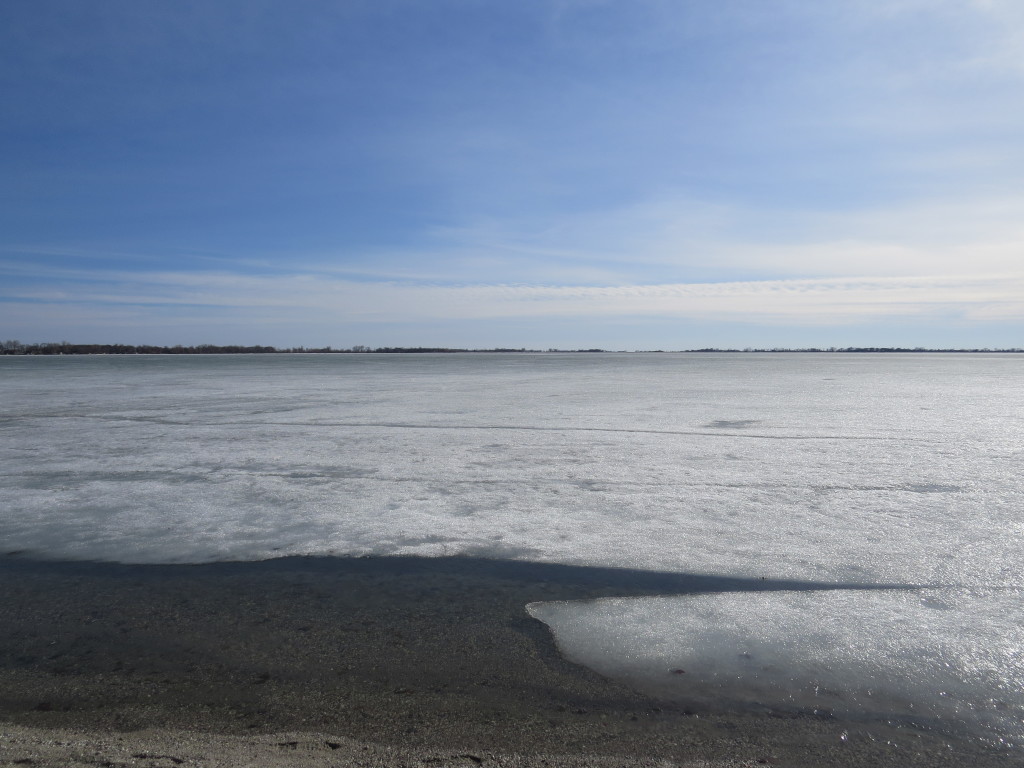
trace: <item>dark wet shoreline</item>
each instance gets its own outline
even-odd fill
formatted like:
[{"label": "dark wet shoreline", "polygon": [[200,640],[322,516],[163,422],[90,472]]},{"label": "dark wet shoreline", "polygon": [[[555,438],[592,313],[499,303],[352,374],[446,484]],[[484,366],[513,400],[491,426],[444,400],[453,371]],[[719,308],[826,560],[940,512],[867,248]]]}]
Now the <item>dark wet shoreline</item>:
[{"label": "dark wet shoreline", "polygon": [[159,727],[182,731],[244,735],[289,731],[334,733],[349,738],[416,749],[463,748],[520,754],[559,753],[634,756],[678,762],[723,758],[788,765],[1024,765],[1024,758],[905,730],[891,730],[807,717],[691,712],[683,705],[654,700],[562,659],[545,626],[526,615],[524,605],[537,601],[742,590],[814,589],[831,586],[468,558],[360,558],[292,557],[269,561],[188,565],[134,565],[40,561],[21,556],[0,559],[0,721],[39,728],[80,728],[112,733]]}]

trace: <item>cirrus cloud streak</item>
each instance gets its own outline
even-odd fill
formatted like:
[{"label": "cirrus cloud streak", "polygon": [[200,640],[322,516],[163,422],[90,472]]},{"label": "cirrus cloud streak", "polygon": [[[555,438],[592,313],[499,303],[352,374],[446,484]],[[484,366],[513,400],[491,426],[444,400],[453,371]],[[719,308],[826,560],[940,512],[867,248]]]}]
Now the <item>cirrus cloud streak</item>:
[{"label": "cirrus cloud streak", "polygon": [[1024,273],[911,277],[857,277],[637,285],[436,284],[389,281],[358,281],[321,274],[241,275],[224,272],[95,273],[60,270],[48,275],[45,284],[23,285],[20,290],[5,292],[3,325],[17,327],[17,318],[75,309],[79,317],[123,323],[125,314],[142,318],[147,316],[230,317],[233,322],[251,322],[253,326],[302,323],[307,321],[345,323],[373,322],[396,323],[462,320],[581,317],[604,318],[643,316],[711,321],[829,325],[847,325],[887,318],[940,318],[945,322],[1024,321]]}]

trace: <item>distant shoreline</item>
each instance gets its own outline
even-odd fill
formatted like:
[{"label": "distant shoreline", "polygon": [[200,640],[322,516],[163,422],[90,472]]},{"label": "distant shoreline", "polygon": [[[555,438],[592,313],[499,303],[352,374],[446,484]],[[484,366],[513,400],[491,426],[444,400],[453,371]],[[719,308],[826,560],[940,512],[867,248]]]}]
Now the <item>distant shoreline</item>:
[{"label": "distant shoreline", "polygon": [[67,342],[50,342],[23,344],[17,341],[0,342],[0,355],[11,356],[110,355],[192,355],[215,354],[444,354],[467,353],[512,354],[538,354],[559,353],[563,354],[604,353],[624,354],[681,353],[816,353],[824,354],[865,353],[972,353],[991,354],[1024,353],[1024,348],[970,348],[874,347],[742,348],[706,348],[671,350],[608,350],[599,348],[569,349],[406,347],[366,347],[334,348],[330,346],[317,348],[297,347],[290,348],[256,345],[252,346],[204,344],[192,346],[175,345],[171,346],[113,344],[75,344]]}]

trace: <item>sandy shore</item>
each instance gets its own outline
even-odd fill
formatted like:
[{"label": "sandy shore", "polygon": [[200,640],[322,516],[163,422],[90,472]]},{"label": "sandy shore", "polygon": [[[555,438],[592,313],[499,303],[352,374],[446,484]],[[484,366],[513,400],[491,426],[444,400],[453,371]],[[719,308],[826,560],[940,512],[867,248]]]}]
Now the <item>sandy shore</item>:
[{"label": "sandy shore", "polygon": [[779,586],[696,577],[455,558],[290,558],[260,563],[160,566],[38,562],[22,557],[0,558],[0,765],[73,766],[295,766],[586,765],[995,766],[1024,765],[1024,756],[908,729],[803,716],[695,711],[684,705],[651,699],[561,659],[545,626],[527,616],[523,606],[534,601]]}]

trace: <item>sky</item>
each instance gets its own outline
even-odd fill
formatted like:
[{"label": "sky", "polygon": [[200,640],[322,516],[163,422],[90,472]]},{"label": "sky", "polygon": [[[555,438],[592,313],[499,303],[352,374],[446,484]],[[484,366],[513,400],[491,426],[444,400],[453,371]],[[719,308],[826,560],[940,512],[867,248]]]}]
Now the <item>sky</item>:
[{"label": "sky", "polygon": [[0,13],[0,339],[94,343],[327,345],[647,349],[841,346],[1024,347],[1024,3],[1014,0],[387,0],[4,0]]}]

